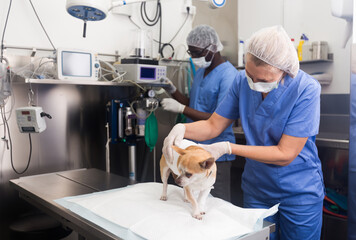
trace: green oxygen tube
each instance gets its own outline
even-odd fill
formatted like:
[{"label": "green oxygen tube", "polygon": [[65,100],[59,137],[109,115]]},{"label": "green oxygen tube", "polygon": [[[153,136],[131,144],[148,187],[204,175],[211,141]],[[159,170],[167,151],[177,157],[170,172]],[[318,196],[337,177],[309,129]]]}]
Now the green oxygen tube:
[{"label": "green oxygen tube", "polygon": [[145,126],[145,141],[150,150],[151,153],[152,151],[155,146],[157,142],[158,136],[158,127],[157,120],[153,112],[152,112],[148,118],[146,119]]}]

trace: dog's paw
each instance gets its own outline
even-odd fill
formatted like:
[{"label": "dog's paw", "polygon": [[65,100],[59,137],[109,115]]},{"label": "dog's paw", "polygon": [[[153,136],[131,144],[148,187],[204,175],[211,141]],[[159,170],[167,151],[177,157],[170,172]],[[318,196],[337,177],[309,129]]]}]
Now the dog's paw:
[{"label": "dog's paw", "polygon": [[199,220],[202,220],[203,216],[200,214],[193,214],[193,217]]},{"label": "dog's paw", "polygon": [[161,196],[160,200],[165,201],[167,200],[167,196]]}]

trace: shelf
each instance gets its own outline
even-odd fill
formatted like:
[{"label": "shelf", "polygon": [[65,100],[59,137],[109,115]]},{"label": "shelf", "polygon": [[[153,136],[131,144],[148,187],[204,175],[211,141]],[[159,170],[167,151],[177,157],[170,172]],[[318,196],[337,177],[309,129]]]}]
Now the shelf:
[{"label": "shelf", "polygon": [[[319,133],[316,137],[315,141],[317,146],[320,147],[325,147],[348,150],[349,148],[349,141],[348,136],[345,136],[341,134],[335,134],[329,133],[325,134],[323,133]],[[233,131],[236,138],[242,140],[246,139],[243,130],[239,127],[233,127]]]},{"label": "shelf", "polygon": [[321,63],[331,63],[334,61],[332,60],[309,60],[305,61],[301,61],[299,62],[302,66],[302,64],[306,64]]},{"label": "shelf", "polygon": [[[49,79],[25,79],[25,83],[42,84],[50,84],[71,85],[82,85],[103,86],[109,86],[126,87],[130,87],[135,86],[133,83],[127,82],[118,83],[120,82],[101,81],[89,80],[69,80]],[[141,83],[138,85],[145,87],[163,87],[168,85],[166,84],[155,84],[145,83]]]},{"label": "shelf", "polygon": [[[334,61],[329,59],[327,60],[312,60],[302,61],[298,62],[301,64],[299,65],[308,64],[323,63],[331,63]],[[238,70],[243,70],[246,68],[243,66],[236,66],[234,67]]]}]

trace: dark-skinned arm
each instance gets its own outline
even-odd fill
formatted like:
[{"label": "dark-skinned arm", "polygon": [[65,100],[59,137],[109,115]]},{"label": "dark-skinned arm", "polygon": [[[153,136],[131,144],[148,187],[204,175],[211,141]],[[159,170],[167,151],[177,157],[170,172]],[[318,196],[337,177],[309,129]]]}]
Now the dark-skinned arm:
[{"label": "dark-skinned arm", "polygon": [[185,96],[180,92],[178,90],[171,94],[173,98],[185,106],[183,113],[186,116],[194,121],[203,120],[207,120],[212,114],[210,113],[202,112],[189,107],[189,103],[190,99]]}]

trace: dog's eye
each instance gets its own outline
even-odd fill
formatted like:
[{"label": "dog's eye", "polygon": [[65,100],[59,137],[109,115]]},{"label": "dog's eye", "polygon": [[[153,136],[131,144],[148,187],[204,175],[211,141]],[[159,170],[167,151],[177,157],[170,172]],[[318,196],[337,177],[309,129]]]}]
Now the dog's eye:
[{"label": "dog's eye", "polygon": [[189,178],[193,175],[190,173],[185,173],[185,175],[188,179]]}]

